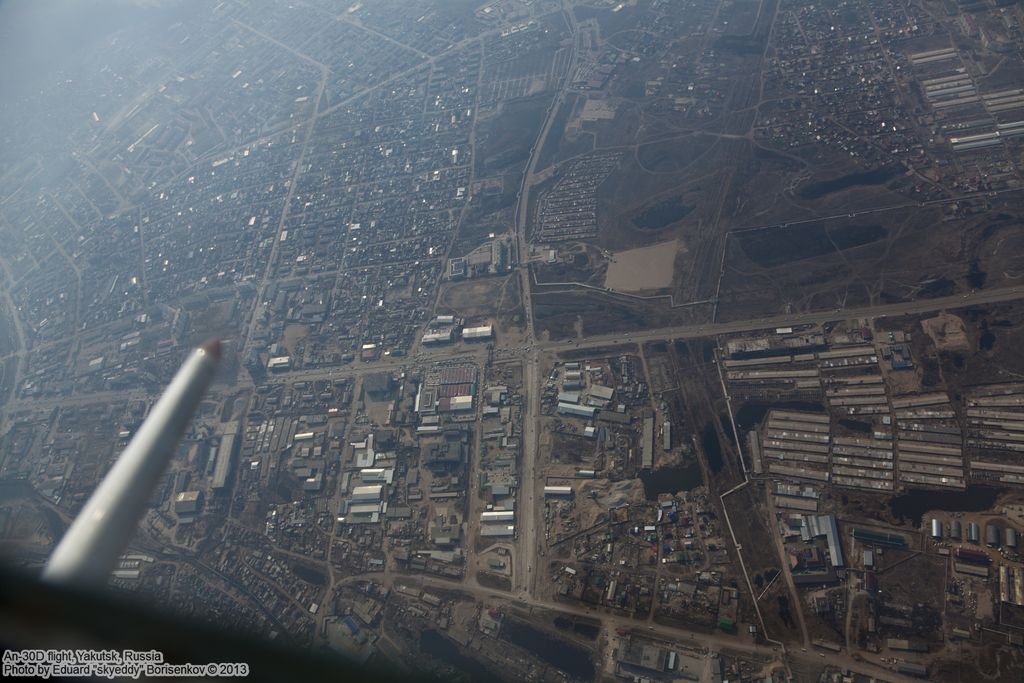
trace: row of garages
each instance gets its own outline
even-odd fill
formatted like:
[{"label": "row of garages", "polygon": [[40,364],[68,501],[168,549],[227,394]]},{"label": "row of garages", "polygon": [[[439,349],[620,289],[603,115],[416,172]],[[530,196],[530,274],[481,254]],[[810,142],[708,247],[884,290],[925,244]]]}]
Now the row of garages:
[{"label": "row of garages", "polygon": [[934,392],[893,399],[893,413],[897,430],[897,445],[899,456],[899,481],[908,486],[928,486],[944,488],[964,488],[965,480],[961,430],[955,419],[955,413],[946,392]]},{"label": "row of garages", "polygon": [[[1004,459],[1019,460],[1018,454],[1024,453],[1024,384],[1013,383],[986,387],[975,391],[966,398],[967,446],[974,448],[1005,453]],[[1010,462],[999,462],[997,458],[983,460],[977,457],[971,464],[972,474],[979,479],[990,479],[1009,484],[1024,484],[1024,466]]]}]

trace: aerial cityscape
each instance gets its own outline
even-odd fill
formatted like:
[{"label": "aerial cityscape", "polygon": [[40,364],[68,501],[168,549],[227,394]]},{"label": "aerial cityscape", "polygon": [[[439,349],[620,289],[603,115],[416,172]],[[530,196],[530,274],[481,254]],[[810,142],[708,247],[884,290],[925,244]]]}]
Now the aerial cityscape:
[{"label": "aerial cityscape", "polygon": [[1024,681],[1024,4],[1010,0],[306,0],[21,2],[0,7],[0,561],[36,575],[191,350],[212,337],[222,341],[222,362],[109,582],[109,589],[190,619],[396,671],[475,681]]}]

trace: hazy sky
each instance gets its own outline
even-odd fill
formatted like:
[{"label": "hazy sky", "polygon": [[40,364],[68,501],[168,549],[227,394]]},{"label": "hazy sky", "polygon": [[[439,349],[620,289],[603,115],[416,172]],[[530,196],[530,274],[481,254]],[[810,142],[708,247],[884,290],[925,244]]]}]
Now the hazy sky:
[{"label": "hazy sky", "polygon": [[0,0],[0,98],[18,97],[51,84],[63,69],[73,68],[77,58],[91,50],[100,49],[111,34],[144,20],[155,12],[148,3],[131,2],[127,0]]},{"label": "hazy sky", "polygon": [[[131,70],[137,60],[146,58],[150,37],[160,37],[167,27],[194,10],[194,2],[183,0],[160,2],[132,0],[0,0],[0,175],[26,157],[42,150],[49,169],[54,172],[66,161],[65,154],[77,145],[81,126],[92,111],[112,106],[103,83],[113,76],[97,79],[95,71],[107,64],[118,73]],[[114,35],[135,36],[131,49],[115,50],[110,47]],[[131,66],[117,62],[125,59],[134,61]],[[97,92],[90,91],[91,87],[102,88]]]}]

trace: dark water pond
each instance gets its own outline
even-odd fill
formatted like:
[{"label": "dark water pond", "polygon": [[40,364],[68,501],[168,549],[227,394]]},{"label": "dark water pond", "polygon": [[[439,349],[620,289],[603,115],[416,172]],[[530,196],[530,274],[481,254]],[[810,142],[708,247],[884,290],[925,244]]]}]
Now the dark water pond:
[{"label": "dark water pond", "polygon": [[634,224],[642,230],[659,230],[686,217],[695,207],[684,203],[681,197],[677,197],[660,202],[647,208],[634,218]]},{"label": "dark water pond", "polygon": [[848,174],[831,180],[809,184],[800,190],[800,197],[804,199],[817,199],[832,193],[857,186],[871,186],[883,184],[906,170],[901,165],[895,165],[862,172]]},{"label": "dark water pond", "polygon": [[575,678],[590,681],[595,678],[595,669],[590,652],[571,643],[555,638],[523,622],[507,619],[501,627],[501,637],[518,646],[528,650],[543,661]]},{"label": "dark water pond", "polygon": [[703,484],[703,478],[700,466],[696,461],[687,465],[660,469],[652,471],[643,471],[640,476],[644,486],[645,495],[648,500],[653,501],[661,494],[674,494],[680,491],[689,491]]},{"label": "dark water pond", "polygon": [[554,625],[561,630],[571,630],[591,640],[595,640],[600,632],[600,625],[577,621],[569,618],[559,616],[554,619]]},{"label": "dark water pond", "polygon": [[293,570],[295,574],[305,581],[315,585],[322,586],[326,585],[327,579],[325,574],[311,567],[298,563],[293,563]]},{"label": "dark water pond", "polygon": [[714,474],[721,470],[723,464],[721,446],[715,426],[713,422],[706,425],[701,434],[701,442],[703,450],[708,460],[709,467]]},{"label": "dark water pond", "polygon": [[949,512],[981,512],[990,509],[994,504],[998,496],[1003,490],[998,488],[980,485],[968,486],[964,491],[954,492],[931,490],[912,490],[891,500],[890,505],[893,515],[901,520],[910,520],[916,527],[920,527],[922,517],[927,511],[937,510]]},{"label": "dark water pond", "polygon": [[489,669],[476,660],[461,654],[457,645],[437,631],[429,630],[422,633],[420,637],[420,645],[422,650],[434,658],[443,662],[457,669],[465,675],[466,679],[475,683],[485,683],[496,680],[505,680],[496,672]]}]

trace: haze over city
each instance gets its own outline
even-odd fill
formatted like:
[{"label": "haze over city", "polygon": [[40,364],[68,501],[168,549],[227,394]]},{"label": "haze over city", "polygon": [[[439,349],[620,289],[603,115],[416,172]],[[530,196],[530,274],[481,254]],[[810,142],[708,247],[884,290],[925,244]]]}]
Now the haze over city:
[{"label": "haze over city", "polygon": [[193,349],[219,349],[220,365],[105,586],[110,597],[378,671],[479,680],[1019,681],[1024,669],[1024,570],[1018,544],[1024,525],[1024,237],[1021,192],[1024,121],[1024,8],[1007,0],[432,0],[153,2],[0,1],[0,553],[5,566],[35,577]]}]

